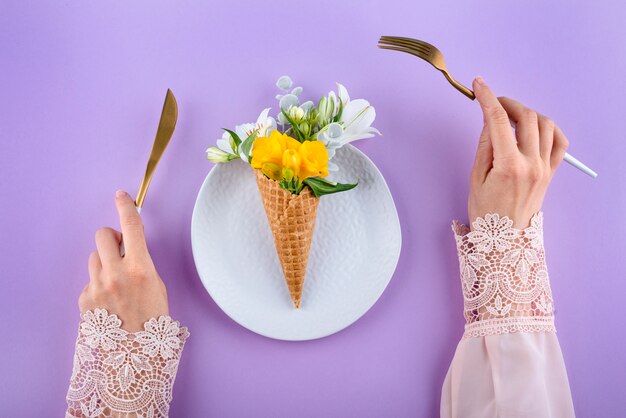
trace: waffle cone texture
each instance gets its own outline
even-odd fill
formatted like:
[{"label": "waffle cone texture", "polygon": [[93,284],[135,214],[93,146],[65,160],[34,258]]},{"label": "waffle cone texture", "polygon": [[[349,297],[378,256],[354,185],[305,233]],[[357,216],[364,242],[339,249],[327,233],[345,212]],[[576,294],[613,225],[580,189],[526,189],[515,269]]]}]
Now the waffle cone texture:
[{"label": "waffle cone texture", "polygon": [[275,246],[282,268],[288,289],[295,308],[300,308],[301,301],[308,260],[314,229],[319,200],[306,185],[299,195],[295,195],[281,188],[277,182],[268,178],[259,170],[254,169],[256,180],[273,236]]}]

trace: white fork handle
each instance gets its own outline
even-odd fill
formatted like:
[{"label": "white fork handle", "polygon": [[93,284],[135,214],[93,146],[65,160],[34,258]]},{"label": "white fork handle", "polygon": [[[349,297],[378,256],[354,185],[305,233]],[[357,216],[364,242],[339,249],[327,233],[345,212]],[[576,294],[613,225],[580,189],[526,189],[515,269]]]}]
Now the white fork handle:
[{"label": "white fork handle", "polygon": [[[120,256],[123,257],[125,256],[125,248],[123,238],[123,236],[122,236],[119,249]],[[141,207],[136,207],[136,209],[139,215],[141,212]]]},{"label": "white fork handle", "polygon": [[577,168],[583,172],[587,174],[593,178],[596,178],[598,174],[593,170],[583,163],[568,153],[566,153],[564,157],[564,161]]}]

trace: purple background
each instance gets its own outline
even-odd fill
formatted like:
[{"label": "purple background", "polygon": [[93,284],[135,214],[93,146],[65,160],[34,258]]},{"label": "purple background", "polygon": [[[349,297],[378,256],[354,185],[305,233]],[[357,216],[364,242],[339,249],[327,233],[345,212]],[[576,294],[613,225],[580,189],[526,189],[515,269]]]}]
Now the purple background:
[{"label": "purple background", "polygon": [[[450,87],[430,66],[412,57],[374,48],[380,34],[413,36],[431,41],[444,51],[455,78],[467,84],[480,73],[498,94],[514,97],[556,119],[571,140],[570,152],[601,173],[596,181],[565,165],[556,175],[544,205],[547,255],[557,307],[557,324],[577,412],[582,417],[613,417],[625,414],[624,382],[626,337],[623,331],[626,240],[625,144],[626,10],[621,2],[516,2],[317,1],[307,2],[87,1],[61,2],[4,0],[0,8],[0,130],[1,262],[0,415],[13,417],[62,416],[79,313],[75,302],[87,279],[87,256],[94,247],[93,232],[103,225],[117,226],[112,196],[119,187],[135,193],[143,174],[167,86],[175,92],[180,110],[177,130],[152,183],[143,214],[151,252],[169,290],[172,315],[192,329],[175,388],[172,417],[302,416],[424,417],[437,416],[441,385],[463,326],[457,262],[450,221],[458,216],[465,221],[468,174],[481,124],[480,108]],[[276,105],[274,81],[285,72],[314,100],[341,81],[354,98],[365,97],[377,107],[376,125],[385,136],[357,144],[380,167],[393,193],[402,223],[403,249],[396,274],[377,304],[355,325],[329,338],[303,343],[273,341],[243,329],[222,313],[204,290],[195,270],[190,247],[190,220],[196,194],[211,166],[203,152],[221,134],[220,128],[255,119],[263,107]]]}]

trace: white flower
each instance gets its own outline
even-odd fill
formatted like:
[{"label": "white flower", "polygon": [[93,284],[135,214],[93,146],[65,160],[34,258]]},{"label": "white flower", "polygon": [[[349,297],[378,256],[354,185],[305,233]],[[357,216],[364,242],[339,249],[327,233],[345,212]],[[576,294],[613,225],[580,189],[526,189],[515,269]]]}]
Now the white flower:
[{"label": "white flower", "polygon": [[144,325],[145,331],[137,332],[135,341],[142,345],[143,353],[150,357],[154,357],[160,354],[165,360],[175,357],[175,351],[181,346],[181,340],[179,337],[180,329],[179,324],[168,316],[162,316],[157,320],[153,318]]},{"label": "white flower", "polygon": [[340,120],[343,124],[344,128],[344,134],[341,139],[345,143],[351,142],[355,140],[373,137],[377,134],[380,135],[379,131],[371,126],[376,116],[375,108],[365,99],[359,99],[349,102],[344,106]]},{"label": "white flower", "polygon": [[[245,155],[241,148],[241,143],[237,146],[230,133],[224,132],[221,138],[216,141],[217,147],[211,147],[207,149],[207,156],[210,161],[217,163],[227,162],[237,158],[241,158],[247,162],[248,160],[248,155]],[[250,135],[256,131],[257,137],[268,136],[271,131],[276,128],[276,122],[274,118],[269,115],[270,108],[266,108],[261,113],[255,123],[246,123],[236,126],[234,131],[243,143]]]},{"label": "white flower", "polygon": [[222,137],[216,141],[217,148],[223,152],[229,154],[234,155],[238,155],[234,140],[230,134],[231,133],[224,131]]},{"label": "white flower", "polygon": [[326,120],[331,112],[331,118],[337,115],[340,103],[342,107],[341,115],[338,123],[342,126],[342,132],[337,136],[338,130],[333,123],[329,124],[318,133],[318,139],[322,141],[326,146],[329,153],[329,158],[333,157],[336,150],[348,143],[358,140],[372,137],[380,133],[377,129],[371,126],[376,116],[375,108],[365,99],[350,100],[347,90],[343,85],[337,83],[338,87],[338,97],[332,92],[330,92],[327,99],[321,101],[322,105],[320,110],[322,120]]},{"label": "white flower", "polygon": [[236,126],[235,131],[242,141],[249,137],[252,133],[256,131],[258,137],[268,136],[272,129],[276,129],[276,122],[274,118],[269,115],[270,108],[265,108],[261,113],[257,119],[256,123],[248,123]]},{"label": "white flower", "polygon": [[82,316],[83,321],[80,326],[80,331],[85,337],[85,343],[93,349],[100,347],[106,351],[114,349],[118,341],[125,341],[127,338],[127,332],[121,329],[121,320],[115,315],[109,315],[105,309],[100,309],[96,308],[95,311],[86,311]]}]

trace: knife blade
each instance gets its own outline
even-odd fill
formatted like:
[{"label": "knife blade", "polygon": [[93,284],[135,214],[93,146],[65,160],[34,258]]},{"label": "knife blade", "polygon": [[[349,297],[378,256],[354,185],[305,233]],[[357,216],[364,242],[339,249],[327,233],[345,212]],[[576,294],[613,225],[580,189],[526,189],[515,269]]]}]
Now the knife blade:
[{"label": "knife blade", "polygon": [[[148,161],[146,169],[135,200],[135,205],[137,209],[138,213],[140,213],[154,172],[173,134],[176,125],[178,113],[178,108],[176,100],[171,90],[168,88],[159,123],[151,152]],[[120,256],[124,257],[125,253],[123,238],[120,244]]]},{"label": "knife blade", "polygon": [[172,91],[168,88],[157,131],[144,176],[137,194],[135,202],[139,212],[142,208],[145,197],[155,169],[172,137],[176,125],[178,113],[177,103]]}]

